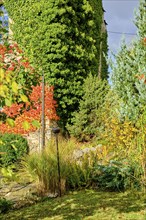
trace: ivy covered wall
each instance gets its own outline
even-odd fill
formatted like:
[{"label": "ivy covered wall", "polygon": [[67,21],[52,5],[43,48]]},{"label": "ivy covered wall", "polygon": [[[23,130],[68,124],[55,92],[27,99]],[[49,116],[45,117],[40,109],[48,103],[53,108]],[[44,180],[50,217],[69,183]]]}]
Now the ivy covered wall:
[{"label": "ivy covered wall", "polygon": [[[13,33],[13,38],[21,47],[30,61],[38,71],[38,74],[45,73],[45,78],[47,83],[55,86],[55,98],[58,102],[58,112],[64,125],[70,120],[72,112],[78,109],[79,103],[83,93],[83,88],[84,79],[91,73],[94,75],[98,75],[100,58],[100,43],[102,37],[104,42],[102,47],[105,53],[107,53],[106,33],[101,35],[101,26],[103,19],[102,0],[71,0],[73,1],[65,0],[42,0],[38,1],[34,0],[5,0],[5,6],[13,22],[11,26]],[[107,78],[107,68],[104,57],[102,60],[102,69],[101,78]]]}]

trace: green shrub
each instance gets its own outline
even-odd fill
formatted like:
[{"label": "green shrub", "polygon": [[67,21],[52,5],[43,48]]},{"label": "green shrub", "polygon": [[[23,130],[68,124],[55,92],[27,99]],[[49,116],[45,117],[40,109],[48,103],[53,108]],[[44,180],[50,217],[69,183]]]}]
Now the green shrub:
[{"label": "green shrub", "polygon": [[135,168],[129,165],[122,164],[121,162],[115,161],[110,161],[108,165],[103,165],[99,164],[99,162],[96,157],[96,155],[94,155],[94,161],[89,155],[85,155],[85,157],[79,162],[81,163],[75,163],[70,166],[71,171],[70,169],[69,175],[67,178],[67,184],[69,187],[69,189],[73,189],[85,187],[96,187],[102,189],[106,189],[112,191],[122,191],[133,188],[140,189],[141,187],[140,176],[141,178],[142,173],[143,172],[139,173],[139,177],[135,175]]},{"label": "green shrub", "polygon": [[0,153],[1,151],[0,158],[0,162],[3,167],[6,167],[16,162],[19,162],[22,157],[23,156],[28,153],[29,147],[26,139],[24,138],[20,135],[16,134],[11,134],[7,133],[5,134],[0,134]]},{"label": "green shrub", "polygon": [[12,181],[17,181],[17,174],[16,169],[17,171],[17,166],[15,164],[11,164],[13,165],[10,165],[6,167],[0,167],[0,174],[2,177],[0,183],[0,184],[3,183],[3,184],[8,183]]},{"label": "green shrub", "polygon": [[125,190],[134,186],[135,187],[139,186],[139,184],[138,180],[134,178],[134,169],[128,165],[122,163],[117,161],[110,161],[109,164],[105,165],[99,165],[97,164],[94,168],[92,175],[92,179],[94,183],[95,181],[97,185],[99,188],[105,188],[109,190],[115,191],[120,190]]},{"label": "green shrub", "polygon": [[101,116],[101,107],[102,107],[105,100],[106,94],[107,94],[109,90],[109,85],[108,87],[107,81],[103,81],[98,78],[97,76],[92,76],[91,73],[87,79],[86,79],[84,84],[83,87],[83,96],[79,106],[79,111],[74,112],[73,115],[72,121],[72,125],[68,125],[67,129],[69,130],[70,134],[82,141],[88,141],[92,139],[90,138],[96,136],[99,129],[99,127],[101,123],[100,114]]},{"label": "green shrub", "polygon": [[7,200],[4,198],[0,198],[0,213],[5,213],[12,208],[12,201]]},{"label": "green shrub", "polygon": [[[81,156],[76,158],[74,151],[80,147],[74,140],[74,143],[71,139],[67,141],[65,140],[59,140],[60,163],[61,177],[61,182],[62,190],[72,190],[80,188],[95,187],[114,191],[121,190],[125,190],[132,187],[136,187],[139,188],[140,186],[139,178],[136,178],[135,173],[135,168],[131,164],[126,161],[110,160],[106,161],[104,156],[101,158],[98,151],[88,152],[88,151]],[[39,194],[45,194],[49,192],[53,193],[58,191],[58,170],[57,163],[56,146],[54,142],[50,142],[49,146],[42,153],[38,153],[32,154],[27,156],[22,163],[23,169],[20,174],[22,179],[24,176],[24,181],[29,180],[25,177],[29,177],[31,181],[35,181]],[[103,156],[105,154],[103,148],[102,152]]]}]

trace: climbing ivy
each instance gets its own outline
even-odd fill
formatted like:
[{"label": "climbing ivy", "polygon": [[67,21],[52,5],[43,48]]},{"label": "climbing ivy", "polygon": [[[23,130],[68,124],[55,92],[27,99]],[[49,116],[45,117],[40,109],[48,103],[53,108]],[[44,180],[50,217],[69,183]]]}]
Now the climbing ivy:
[{"label": "climbing ivy", "polygon": [[[85,78],[91,73],[94,75],[98,75],[99,55],[99,46],[100,40],[97,36],[99,35],[102,19],[96,19],[96,14],[98,14],[98,10],[100,10],[100,16],[103,16],[101,1],[99,6],[95,1],[83,0],[71,0],[73,1],[65,0],[42,0],[38,1],[30,0],[25,1],[21,0],[17,1],[13,0],[5,0],[5,6],[13,22],[11,26],[13,33],[13,39],[19,44],[34,67],[39,70],[38,74],[45,74],[46,83],[54,85],[55,89],[55,98],[58,102],[58,113],[64,126],[70,121],[72,113],[78,108],[80,100],[83,94],[83,90],[82,86]],[[103,74],[103,78],[105,78],[107,73],[107,68]]]}]

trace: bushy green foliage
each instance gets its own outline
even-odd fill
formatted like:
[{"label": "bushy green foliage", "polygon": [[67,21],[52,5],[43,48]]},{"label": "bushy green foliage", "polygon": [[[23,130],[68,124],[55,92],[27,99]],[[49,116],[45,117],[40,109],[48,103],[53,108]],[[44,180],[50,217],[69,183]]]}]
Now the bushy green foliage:
[{"label": "bushy green foliage", "polygon": [[[146,60],[146,46],[145,7],[145,1],[141,0],[140,3],[139,9],[136,16],[135,23],[138,29],[138,36],[137,38],[130,47],[123,43],[119,52],[115,57],[115,64],[111,63],[112,71],[112,75],[111,77],[113,90],[117,95],[119,102],[118,107],[113,115],[107,111],[107,114],[102,114],[102,121],[104,121],[105,127],[102,138],[105,144],[115,152],[117,160],[123,159],[127,159],[134,172],[133,174],[135,179],[137,179],[142,187],[145,188],[146,184],[145,157],[146,153],[145,149],[146,143],[146,122],[145,118],[146,104],[146,70],[145,66]],[[116,117],[116,112],[118,112]]]},{"label": "bushy green foliage", "polygon": [[140,186],[140,182],[136,179],[134,177],[134,169],[126,164],[123,163],[118,161],[109,161],[109,164],[106,165],[102,165],[98,164],[92,169],[94,170],[92,174],[92,181],[95,182],[97,187],[101,188],[105,188],[109,190],[115,190],[113,191],[121,190],[125,190],[131,188],[131,186],[134,187],[138,187]]},{"label": "bushy green foliage", "polygon": [[135,122],[137,121],[137,119],[144,110],[144,107],[146,103],[146,70],[145,66],[146,60],[146,38],[145,15],[145,5],[144,7],[145,2],[142,0],[141,2],[140,0],[140,5],[137,17],[136,18],[136,22],[135,22],[138,28],[138,36],[137,40],[135,40],[130,48],[124,43],[122,45],[120,50],[116,56],[115,57],[115,64],[111,63],[112,73],[112,84],[114,89],[121,99],[122,101],[121,109],[121,113],[123,117]]},{"label": "bushy green foliage", "polygon": [[142,170],[141,170],[136,177],[135,173],[137,168],[133,166],[130,162],[128,163],[126,159],[122,161],[118,160],[109,160],[109,162],[104,163],[104,158],[103,156],[101,161],[101,159],[96,151],[92,152],[89,152],[85,154],[80,158],[73,163],[69,168],[69,174],[66,178],[69,189],[85,188],[89,187],[93,187],[101,189],[106,189],[112,191],[117,191],[137,188],[138,189],[142,188],[141,180]]},{"label": "bushy green foliage", "polygon": [[0,134],[0,160],[1,166],[6,167],[16,162],[19,162],[24,155],[28,153],[28,145],[27,140],[20,135],[16,134],[11,134],[5,133],[7,134]]},{"label": "bushy green foliage", "polygon": [[16,181],[18,180],[17,176],[17,172],[16,172],[18,168],[17,164],[13,164],[11,165],[10,165],[6,167],[0,167],[0,175],[2,176],[1,183],[3,184],[7,184],[11,182]]},{"label": "bushy green foliage", "polygon": [[[25,52],[28,58],[39,72],[39,74],[45,73],[46,82],[55,86],[55,98],[58,102],[58,112],[64,126],[70,119],[71,115],[74,110],[78,109],[80,99],[83,94],[82,86],[85,78],[91,73],[94,75],[98,75],[99,45],[99,40],[97,39],[97,35],[100,31],[102,19],[97,20],[95,21],[97,11],[102,9],[91,7],[90,0],[74,0],[70,1],[66,0],[57,1],[59,0],[51,1],[46,0],[34,1],[30,0],[25,2],[22,0],[17,1],[13,0],[5,0],[5,6],[9,14],[13,21],[13,25],[11,25],[14,40],[20,45]],[[101,8],[101,2],[99,7]],[[101,12],[100,15],[102,17]]]},{"label": "bushy green foliage", "polygon": [[121,105],[121,100],[115,90],[110,90],[105,99],[105,101],[102,107],[100,117],[101,121],[101,125],[99,129],[98,135],[95,142],[96,144],[100,142],[106,149],[106,155],[114,155],[114,159],[118,161],[122,159],[128,161],[129,166],[133,168],[134,173],[133,174],[134,177],[140,184],[143,188],[146,184],[146,173],[145,166],[146,162],[145,160],[146,152],[145,148],[146,144],[146,108],[137,120],[135,124],[128,120],[123,120],[123,116],[122,118],[120,109]]},{"label": "bushy green foliage", "polygon": [[85,81],[84,85],[83,86],[83,96],[81,101],[80,102],[79,111],[77,111],[73,114],[72,125],[69,125],[68,128],[71,134],[81,140],[90,140],[91,137],[96,136],[98,130],[101,123],[101,117],[100,115],[102,106],[103,106],[106,95],[109,91],[109,87],[106,81],[103,81],[99,79],[99,78],[95,76],[89,75]]},{"label": "bushy green foliage", "polygon": [[4,198],[0,198],[0,213],[5,213],[9,210],[11,209],[12,205],[12,201],[7,200]]}]

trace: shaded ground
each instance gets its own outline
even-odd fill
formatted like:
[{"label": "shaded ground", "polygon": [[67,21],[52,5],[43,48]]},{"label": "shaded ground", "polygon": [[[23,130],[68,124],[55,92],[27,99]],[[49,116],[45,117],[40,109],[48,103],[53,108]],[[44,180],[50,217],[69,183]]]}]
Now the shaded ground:
[{"label": "shaded ground", "polygon": [[51,219],[58,220],[62,219],[67,220],[117,220],[121,219],[124,220],[146,220],[146,199],[143,195],[133,192],[122,193],[108,192],[99,192],[91,190],[81,190],[83,191],[74,192],[64,196],[60,198],[53,199],[49,199],[46,201],[27,207],[18,210],[12,211],[6,214],[0,216],[0,220],[27,220],[31,219],[38,220],[46,220]]}]

